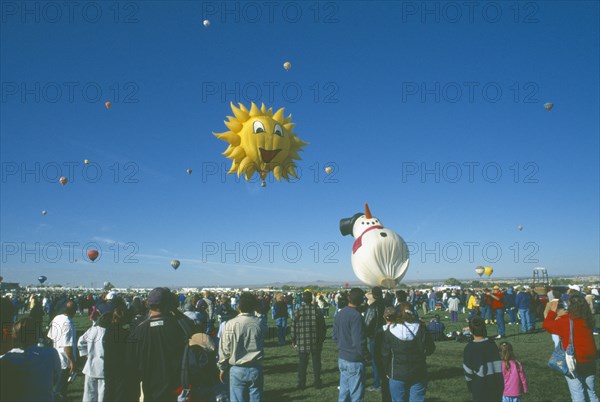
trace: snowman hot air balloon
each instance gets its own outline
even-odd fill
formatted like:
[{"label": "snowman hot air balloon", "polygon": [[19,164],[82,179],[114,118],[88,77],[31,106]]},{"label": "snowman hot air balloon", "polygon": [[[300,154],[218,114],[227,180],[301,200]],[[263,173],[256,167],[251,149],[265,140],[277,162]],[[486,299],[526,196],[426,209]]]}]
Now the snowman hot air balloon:
[{"label": "snowman hot air balloon", "polygon": [[367,203],[365,205],[365,214],[358,213],[351,217],[340,220],[340,230],[343,236],[351,235],[356,239],[352,248],[352,265],[355,275],[364,283],[370,286],[381,286],[385,288],[394,288],[399,283],[406,273],[409,265],[409,254],[407,246],[403,239],[396,233],[384,227],[378,219],[372,216]]}]

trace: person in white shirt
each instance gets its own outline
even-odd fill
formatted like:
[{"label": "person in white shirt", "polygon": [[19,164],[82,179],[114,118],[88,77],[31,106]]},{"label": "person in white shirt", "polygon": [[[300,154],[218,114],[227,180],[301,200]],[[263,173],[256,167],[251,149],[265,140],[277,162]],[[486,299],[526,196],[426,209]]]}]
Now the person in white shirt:
[{"label": "person in white shirt", "polygon": [[57,351],[59,355],[61,363],[61,375],[58,392],[65,398],[67,394],[68,384],[68,379],[69,375],[74,373],[76,368],[75,344],[76,334],[73,318],[76,313],[76,304],[70,300],[65,306],[65,312],[54,317],[52,321],[47,335],[53,342],[53,346]]},{"label": "person in white shirt", "polygon": [[[102,402],[104,399],[104,391],[105,387],[104,376],[104,356],[103,339],[105,332],[105,328],[101,327],[96,320],[91,327],[79,338],[77,344],[80,356],[87,356],[87,360],[84,367],[83,372],[85,376],[83,402]],[[108,314],[113,315],[110,311]]]}]

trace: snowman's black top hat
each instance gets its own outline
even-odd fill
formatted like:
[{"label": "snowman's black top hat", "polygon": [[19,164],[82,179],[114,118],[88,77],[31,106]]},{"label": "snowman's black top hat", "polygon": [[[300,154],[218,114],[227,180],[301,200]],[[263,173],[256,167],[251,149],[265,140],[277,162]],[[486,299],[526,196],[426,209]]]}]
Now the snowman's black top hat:
[{"label": "snowman's black top hat", "polygon": [[364,214],[360,212],[355,214],[350,218],[344,218],[340,220],[340,231],[343,236],[350,235],[352,235],[353,231],[353,228],[354,224],[358,218],[364,215]]}]

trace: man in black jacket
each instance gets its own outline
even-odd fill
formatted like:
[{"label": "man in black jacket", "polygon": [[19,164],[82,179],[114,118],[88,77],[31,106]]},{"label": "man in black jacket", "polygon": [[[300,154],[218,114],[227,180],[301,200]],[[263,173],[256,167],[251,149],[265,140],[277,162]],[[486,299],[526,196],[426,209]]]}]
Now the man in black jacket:
[{"label": "man in black jacket", "polygon": [[371,292],[374,299],[374,302],[369,305],[365,313],[364,321],[365,319],[366,330],[371,358],[371,362],[373,371],[374,381],[373,385],[366,390],[370,391],[380,391],[381,385],[379,374],[381,366],[381,358],[375,354],[375,336],[378,331],[382,331],[382,327],[385,323],[383,316],[385,307],[383,300],[383,292],[381,287],[378,286],[373,288]]}]

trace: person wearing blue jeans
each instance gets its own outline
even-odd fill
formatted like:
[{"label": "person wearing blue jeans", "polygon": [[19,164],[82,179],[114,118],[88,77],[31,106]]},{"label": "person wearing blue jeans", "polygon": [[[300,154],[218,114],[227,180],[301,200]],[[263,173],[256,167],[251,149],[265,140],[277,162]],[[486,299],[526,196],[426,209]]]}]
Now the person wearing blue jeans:
[{"label": "person wearing blue jeans", "polygon": [[518,309],[521,320],[521,326],[522,332],[527,332],[530,327],[530,316],[529,311],[531,303],[531,295],[524,289],[519,287],[517,290],[517,294],[515,300],[515,304],[517,309]]},{"label": "person wearing blue jeans", "polygon": [[273,317],[275,320],[276,329],[277,329],[278,342],[280,346],[285,344],[286,333],[288,313],[287,305],[282,294],[276,294],[276,301],[273,307]]},{"label": "person wearing blue jeans", "polygon": [[264,380],[262,366],[262,362],[264,354],[264,339],[267,333],[267,327],[255,313],[258,304],[255,296],[248,292],[243,292],[239,299],[238,307],[240,314],[225,323],[219,345],[219,357],[218,366],[220,370],[220,379],[223,384],[229,371],[230,402],[259,402],[262,398]]},{"label": "person wearing blue jeans", "polygon": [[334,319],[333,330],[333,338],[337,345],[338,349],[338,364],[340,375],[339,402],[362,402],[364,398],[366,377],[365,379],[365,363],[369,357],[369,352],[367,348],[366,333],[366,326],[361,313],[356,309],[363,303],[364,293],[360,288],[354,288],[350,290],[348,297],[348,306],[340,310]]},{"label": "person wearing blue jeans", "polygon": [[389,384],[390,392],[393,397],[392,401],[400,401],[421,402],[425,401],[425,398],[427,386],[427,381],[420,382],[416,383],[410,383],[405,381],[399,380],[390,379]]}]

